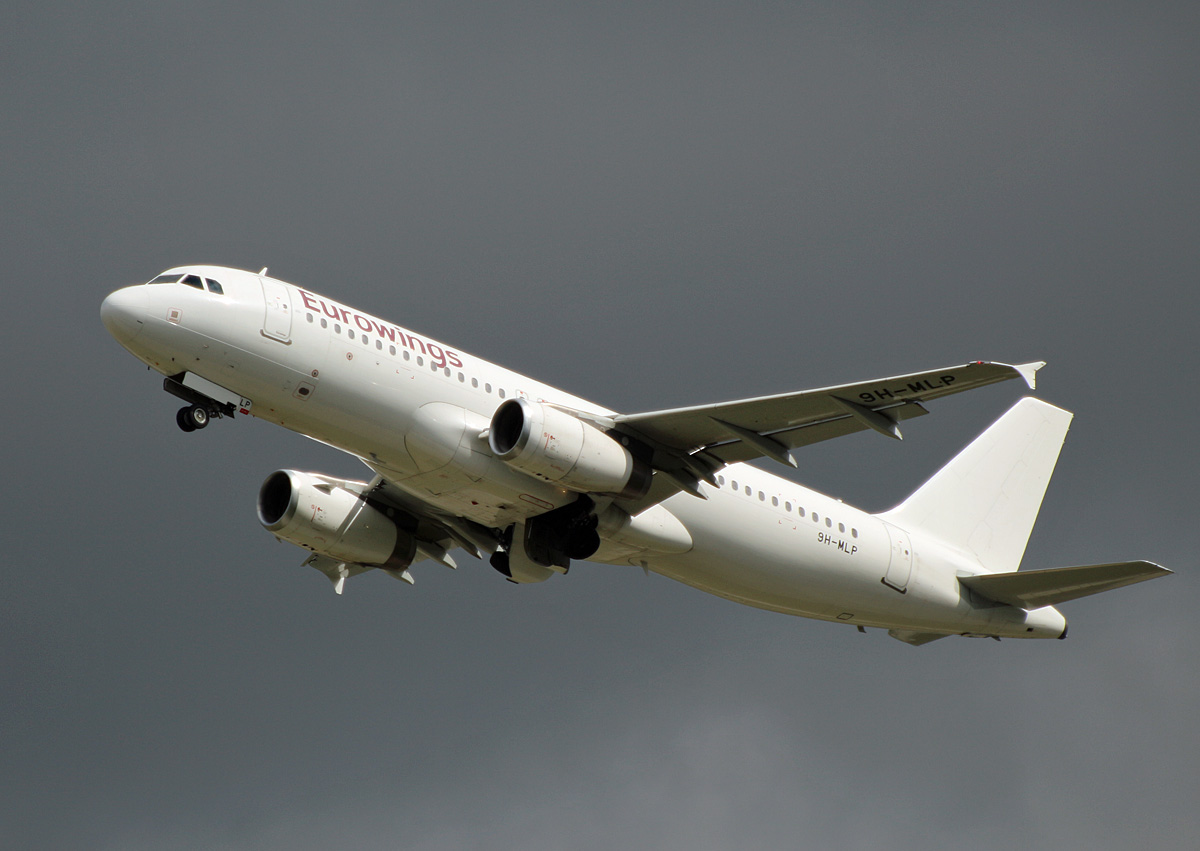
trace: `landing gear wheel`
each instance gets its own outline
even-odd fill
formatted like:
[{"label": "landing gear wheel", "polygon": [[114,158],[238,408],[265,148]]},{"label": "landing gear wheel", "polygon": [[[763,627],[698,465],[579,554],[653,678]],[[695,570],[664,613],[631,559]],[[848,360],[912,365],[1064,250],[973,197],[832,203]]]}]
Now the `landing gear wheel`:
[{"label": "landing gear wheel", "polygon": [[208,409],[200,405],[193,405],[187,409],[187,417],[195,429],[201,429],[207,426],[210,420]]},{"label": "landing gear wheel", "polygon": [[180,409],[176,416],[177,423],[183,431],[189,432],[204,428],[208,425],[210,418],[208,410],[204,407],[199,405],[192,405]]}]

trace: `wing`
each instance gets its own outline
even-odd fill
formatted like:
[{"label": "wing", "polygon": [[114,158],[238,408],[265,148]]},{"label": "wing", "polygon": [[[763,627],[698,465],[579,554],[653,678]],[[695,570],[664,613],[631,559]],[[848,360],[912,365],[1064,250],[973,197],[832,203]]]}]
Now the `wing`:
[{"label": "wing", "polygon": [[389,482],[385,475],[386,470],[364,459],[364,463],[377,474],[363,494],[394,508],[399,512],[400,525],[415,538],[419,557],[431,559],[452,568],[457,566],[447,553],[453,547],[460,547],[475,558],[482,558],[496,549],[498,542],[494,531],[455,514],[441,511],[434,506],[407,493]]},{"label": "wing", "polygon": [[721,403],[612,417],[609,425],[650,445],[654,450],[653,467],[666,474],[673,484],[656,481],[650,495],[637,502],[650,504],[683,489],[701,496],[697,482],[712,481],[714,472],[727,464],[767,457],[795,466],[789,450],[868,429],[900,439],[899,422],[929,413],[920,403],[1018,377],[1034,388],[1036,373],[1045,362],[1011,365],[976,361],[965,365],[838,386]]}]

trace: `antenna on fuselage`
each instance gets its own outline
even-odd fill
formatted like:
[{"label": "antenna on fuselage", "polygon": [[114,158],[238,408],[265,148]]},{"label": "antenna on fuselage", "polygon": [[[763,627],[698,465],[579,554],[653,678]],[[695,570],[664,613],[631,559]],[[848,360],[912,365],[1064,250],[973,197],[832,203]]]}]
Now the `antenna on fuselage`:
[{"label": "antenna on fuselage", "polygon": [[267,267],[263,267],[258,274],[259,276],[263,276],[267,274],[268,269]]}]

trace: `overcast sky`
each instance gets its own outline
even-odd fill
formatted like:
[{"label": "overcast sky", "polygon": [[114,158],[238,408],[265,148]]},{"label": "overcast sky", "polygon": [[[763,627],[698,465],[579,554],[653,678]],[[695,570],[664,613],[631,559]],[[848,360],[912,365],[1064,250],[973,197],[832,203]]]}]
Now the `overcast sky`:
[{"label": "overcast sky", "polygon": [[[956,847],[1194,848],[1200,845],[1200,627],[1197,616],[1197,284],[1200,271],[1200,9],[1193,3],[848,3],[339,3],[9,3],[0,17],[0,220],[7,280],[3,288],[5,592],[0,598],[0,841],[6,848],[269,849]],[[703,403],[982,360],[1046,360],[1037,395],[1077,414],[1024,562],[1030,569],[1147,557],[1178,575],[1065,605],[1068,641],[945,640],[915,649],[885,635],[745,608],[631,568],[585,564],[540,586],[516,587],[467,556],[456,571],[419,564],[414,588],[375,574],[350,581],[343,597],[257,524],[253,504],[260,481],[280,466],[362,478],[356,460],[257,420],[224,421],[190,436],[173,424],[177,401],[103,330],[97,308],[108,291],[196,261],[270,272],[624,412]],[[802,450],[798,480],[874,511],[894,505],[1021,395],[1012,383],[941,401],[896,444],[870,432]]]}]

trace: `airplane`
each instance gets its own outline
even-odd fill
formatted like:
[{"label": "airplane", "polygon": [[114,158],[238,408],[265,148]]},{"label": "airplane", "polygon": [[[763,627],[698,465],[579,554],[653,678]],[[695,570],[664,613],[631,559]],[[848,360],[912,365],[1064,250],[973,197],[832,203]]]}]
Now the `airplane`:
[{"label": "airplane", "polygon": [[750,464],[762,458],[795,468],[794,450],[864,430],[900,440],[900,424],[929,413],[925,404],[964,391],[1016,378],[1033,390],[1041,362],[1012,365],[984,361],[856,383],[720,403],[630,414],[615,412],[307,289],[258,273],[211,265],[185,265],[107,295],[101,307],[102,322],[121,345],[163,377],[163,389],[185,402],[175,420],[186,433],[204,429],[215,419],[252,415],[351,453],[372,472],[364,482],[286,468],[268,474],[257,495],[257,518],[270,533],[309,552],[304,564],[324,573],[341,595],[347,579],[374,569],[413,585],[412,564],[427,560],[456,568],[451,549],[460,548],[518,584],[543,582],[582,560],[635,567],[751,607],[878,630],[916,647],[950,635],[1000,638],[1065,638],[1068,625],[1057,604],[1172,573],[1146,560],[1019,571],[1023,554],[1073,414],[1027,395],[895,508],[873,515]]}]

